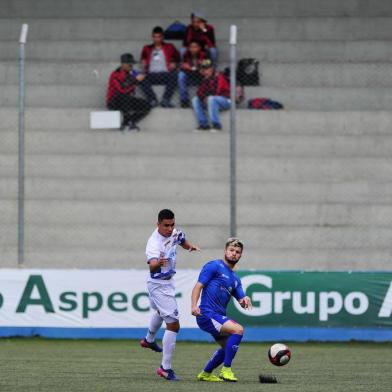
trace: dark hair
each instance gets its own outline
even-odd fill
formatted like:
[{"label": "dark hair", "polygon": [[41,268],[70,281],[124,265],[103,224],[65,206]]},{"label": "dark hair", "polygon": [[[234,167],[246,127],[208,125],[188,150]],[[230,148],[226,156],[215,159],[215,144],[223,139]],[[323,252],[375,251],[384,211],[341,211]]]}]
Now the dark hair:
[{"label": "dark hair", "polygon": [[164,31],[162,27],[161,26],[157,26],[153,28],[152,33],[153,34],[162,34],[163,36],[164,32]]},{"label": "dark hair", "polygon": [[189,46],[194,43],[198,44],[202,49],[204,48],[204,44],[198,40],[194,39],[190,41],[188,46]]},{"label": "dark hair", "polygon": [[159,223],[163,221],[165,219],[174,219],[175,217],[174,213],[169,209],[164,209],[160,211],[158,215],[158,221]]}]

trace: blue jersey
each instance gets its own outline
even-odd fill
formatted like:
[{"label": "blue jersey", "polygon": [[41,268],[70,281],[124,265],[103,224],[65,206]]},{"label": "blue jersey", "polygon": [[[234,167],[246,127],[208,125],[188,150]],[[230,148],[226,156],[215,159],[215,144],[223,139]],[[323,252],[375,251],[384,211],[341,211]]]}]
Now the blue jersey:
[{"label": "blue jersey", "polygon": [[245,296],[241,283],[240,278],[225,264],[223,260],[213,260],[204,265],[204,266],[200,273],[198,280],[204,286],[202,292],[200,306],[200,310],[203,315],[214,314],[226,315],[226,309],[232,295],[238,300],[244,298]]}]

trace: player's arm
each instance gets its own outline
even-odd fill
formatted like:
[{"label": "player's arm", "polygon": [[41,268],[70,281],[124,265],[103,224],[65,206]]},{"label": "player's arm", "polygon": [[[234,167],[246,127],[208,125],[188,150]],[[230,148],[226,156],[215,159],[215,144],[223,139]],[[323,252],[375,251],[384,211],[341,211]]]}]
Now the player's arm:
[{"label": "player's arm", "polygon": [[193,316],[197,316],[201,315],[201,312],[199,307],[198,304],[202,289],[204,287],[202,283],[198,282],[197,282],[194,287],[192,291],[191,298],[191,312]]},{"label": "player's arm", "polygon": [[146,254],[147,262],[149,266],[150,273],[153,274],[160,273],[160,268],[166,266],[166,265],[168,261],[164,254],[158,246],[150,239],[147,244],[146,249]]},{"label": "player's arm", "polygon": [[163,257],[164,256],[160,256],[160,258],[153,258],[148,261],[149,267],[151,273],[155,273],[159,271],[162,266],[165,266],[168,261],[168,259]]},{"label": "player's arm", "polygon": [[178,233],[178,244],[184,249],[190,251],[188,252],[196,251],[200,251],[200,248],[197,246],[188,241],[183,231],[179,230]]},{"label": "player's arm", "polygon": [[240,282],[236,289],[234,293],[234,296],[237,300],[241,307],[245,309],[251,309],[252,307],[252,303],[250,297],[246,296],[244,292],[243,288]]},{"label": "player's arm", "polygon": [[192,291],[191,298],[191,311],[192,315],[197,316],[201,315],[200,309],[198,305],[198,301],[199,301],[202,289],[207,286],[211,279],[215,276],[216,270],[216,264],[210,262],[203,266],[198,278],[198,282],[195,285]]},{"label": "player's arm", "polygon": [[190,251],[188,252],[196,251],[200,251],[200,248],[197,246],[191,243],[186,239],[185,240],[181,245],[184,249]]}]

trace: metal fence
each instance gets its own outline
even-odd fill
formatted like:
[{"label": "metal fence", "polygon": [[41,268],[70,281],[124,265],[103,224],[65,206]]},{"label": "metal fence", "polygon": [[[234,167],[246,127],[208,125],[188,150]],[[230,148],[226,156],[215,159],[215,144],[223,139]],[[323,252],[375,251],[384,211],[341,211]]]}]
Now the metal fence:
[{"label": "metal fence", "polygon": [[[225,236],[237,234],[249,241],[249,256],[258,268],[271,266],[294,268],[337,268],[366,268],[374,262],[381,268],[391,262],[392,217],[390,203],[391,137],[389,127],[392,105],[392,59],[385,54],[386,42],[347,42],[345,51],[339,41],[325,43],[325,51],[308,42],[257,42],[257,48],[240,38],[236,47],[235,30],[230,37],[227,25],[227,39],[219,41],[217,54],[194,42],[193,53],[182,51],[181,41],[172,41],[175,62],[166,61],[165,53],[154,54],[154,46],[140,62],[141,47],[121,51],[112,60],[93,63],[82,60],[39,60],[27,44],[26,84],[23,80],[24,41],[21,36],[20,75],[7,63],[8,76],[18,78],[26,89],[26,101],[23,92],[5,85],[3,101],[2,201],[3,217],[0,265],[9,266],[21,265],[51,267],[126,267],[143,258],[144,243],[154,224],[159,207],[174,206],[180,221],[207,250],[204,257],[216,257]],[[110,120],[112,125],[99,130],[90,130],[89,116],[92,111],[114,114],[118,110],[122,116]],[[19,139],[16,134],[19,104]],[[191,266],[199,265],[199,260],[192,259]]]}]

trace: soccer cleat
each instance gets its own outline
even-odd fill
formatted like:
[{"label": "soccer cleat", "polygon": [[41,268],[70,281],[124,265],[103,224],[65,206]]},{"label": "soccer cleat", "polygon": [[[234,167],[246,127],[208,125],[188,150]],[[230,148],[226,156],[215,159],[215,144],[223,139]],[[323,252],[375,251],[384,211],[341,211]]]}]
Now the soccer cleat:
[{"label": "soccer cleat", "polygon": [[211,373],[210,373],[203,371],[202,372],[198,374],[197,378],[199,381],[214,382],[221,382],[224,381],[220,378]]},{"label": "soccer cleat", "polygon": [[144,348],[148,348],[152,350],[153,351],[158,352],[162,352],[162,349],[155,341],[151,343],[149,342],[148,342],[145,338],[140,341],[140,346]]},{"label": "soccer cleat", "polygon": [[156,371],[158,376],[164,378],[169,381],[178,381],[180,380],[172,369],[163,369],[163,367],[161,365]]},{"label": "soccer cleat", "polygon": [[239,380],[235,376],[231,369],[231,368],[223,366],[220,373],[219,377],[224,381],[231,382],[236,382]]}]

